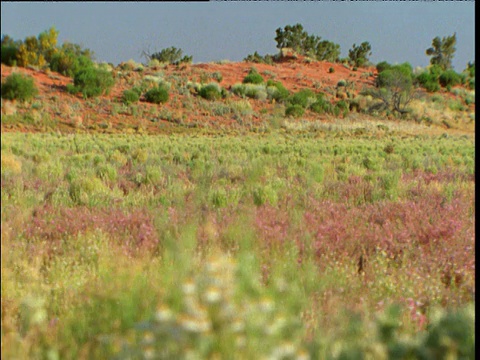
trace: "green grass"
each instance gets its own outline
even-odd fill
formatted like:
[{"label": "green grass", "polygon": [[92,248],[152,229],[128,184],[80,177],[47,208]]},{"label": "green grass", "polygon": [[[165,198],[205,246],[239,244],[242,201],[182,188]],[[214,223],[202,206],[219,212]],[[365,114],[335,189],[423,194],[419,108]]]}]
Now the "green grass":
[{"label": "green grass", "polygon": [[66,135],[2,133],[1,215],[2,247],[2,358],[94,358],[220,358],[224,359],[289,358],[332,359],[357,357],[435,359],[445,353],[457,358],[473,358],[474,344],[474,212],[474,138],[465,136],[398,135],[388,126],[380,138],[377,128],[346,123],[293,129],[293,124],[267,135],[181,135],[159,136],[133,135]]}]

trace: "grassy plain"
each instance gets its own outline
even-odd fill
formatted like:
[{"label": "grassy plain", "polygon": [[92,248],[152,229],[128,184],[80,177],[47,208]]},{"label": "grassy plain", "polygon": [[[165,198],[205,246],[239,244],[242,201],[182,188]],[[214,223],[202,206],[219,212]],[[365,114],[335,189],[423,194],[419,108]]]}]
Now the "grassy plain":
[{"label": "grassy plain", "polygon": [[353,125],[302,125],[298,122],[261,134],[235,134],[198,130],[182,135],[1,134],[2,358],[83,359],[89,358],[224,359],[301,359],[474,358],[475,249],[474,244],[474,135],[430,134],[415,122]]}]

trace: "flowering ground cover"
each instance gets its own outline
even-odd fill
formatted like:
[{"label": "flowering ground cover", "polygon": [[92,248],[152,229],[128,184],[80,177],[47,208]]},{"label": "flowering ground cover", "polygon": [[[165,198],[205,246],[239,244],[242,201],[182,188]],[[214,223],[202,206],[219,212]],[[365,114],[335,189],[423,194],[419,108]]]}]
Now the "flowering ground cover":
[{"label": "flowering ground cover", "polygon": [[287,359],[394,358],[403,359],[474,358],[475,247],[474,142],[473,135],[431,133],[418,125],[387,123],[380,125],[344,121],[334,125],[293,123],[265,133],[235,134],[193,131],[183,135],[134,135],[2,133],[1,146],[2,357],[65,359],[99,358],[212,359]]}]

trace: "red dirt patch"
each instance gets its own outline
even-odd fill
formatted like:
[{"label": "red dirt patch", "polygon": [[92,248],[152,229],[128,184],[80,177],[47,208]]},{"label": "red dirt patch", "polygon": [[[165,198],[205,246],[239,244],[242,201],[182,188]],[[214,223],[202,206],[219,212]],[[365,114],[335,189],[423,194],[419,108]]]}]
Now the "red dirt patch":
[{"label": "red dirt patch", "polygon": [[[215,71],[222,74],[221,86],[229,90],[234,83],[241,83],[251,68],[255,67],[265,80],[272,79],[279,81],[289,90],[293,92],[306,88],[325,93],[334,102],[339,80],[345,80],[349,83],[350,92],[357,93],[363,88],[374,86],[376,69],[372,68],[353,70],[337,63],[323,62],[309,62],[303,57],[293,60],[288,58],[272,65],[242,62],[234,63],[206,63],[180,66],[170,65],[163,68],[145,68],[144,72],[127,71],[117,68],[112,71],[116,80],[110,94],[93,99],[84,99],[79,95],[71,95],[66,90],[67,84],[72,83],[72,79],[50,71],[39,71],[29,68],[14,68],[1,64],[1,81],[15,70],[33,77],[40,91],[33,105],[6,101],[2,102],[2,131],[26,131],[33,132],[56,131],[69,133],[74,132],[99,132],[106,133],[127,132],[162,133],[182,130],[178,125],[215,128],[239,127],[239,121],[252,124],[267,121],[272,114],[283,115],[282,106],[271,102],[248,99],[255,113],[240,120],[232,114],[223,114],[212,109],[228,102],[242,100],[233,94],[229,99],[215,102],[209,102],[197,96],[187,96],[186,81],[199,82],[202,78],[214,81],[211,76]],[[124,106],[121,101],[122,91],[131,88],[147,75],[160,75],[173,85],[168,102],[164,105],[156,105],[148,103],[143,100],[131,107]],[[7,113],[7,106],[9,114],[30,115],[31,121],[3,120],[3,114]],[[328,116],[315,114],[307,112],[303,118],[307,120],[326,120]]]}]

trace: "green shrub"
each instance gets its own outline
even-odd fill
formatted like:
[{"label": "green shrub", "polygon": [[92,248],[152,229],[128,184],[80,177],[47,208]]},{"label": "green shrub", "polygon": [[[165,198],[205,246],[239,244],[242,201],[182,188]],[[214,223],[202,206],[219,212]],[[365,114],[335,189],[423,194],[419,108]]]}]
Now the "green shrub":
[{"label": "green shrub", "polygon": [[296,118],[301,116],[304,114],[305,110],[305,108],[300,105],[296,104],[294,104],[287,107],[285,113],[286,116],[291,116]]},{"label": "green shrub", "polygon": [[57,42],[58,31],[53,27],[41,33],[37,37],[33,36],[27,36],[24,41],[19,43],[16,57],[18,66],[25,67],[29,66],[29,65],[41,68],[45,67],[57,50],[56,44]]},{"label": "green shrub", "polygon": [[5,64],[9,66],[13,66],[16,62],[17,57],[18,49],[16,46],[12,45],[2,45],[1,48],[1,63]]},{"label": "green shrub", "polygon": [[28,76],[18,73],[13,73],[5,79],[1,86],[1,97],[5,99],[12,100],[28,101],[34,97],[38,94],[38,90],[36,86],[32,77]]},{"label": "green shrub", "polygon": [[220,72],[216,71],[218,72],[214,72],[211,74],[211,78],[219,82],[221,82],[223,80],[223,76]]},{"label": "green shrub", "polygon": [[419,84],[429,92],[435,92],[440,90],[440,85],[438,81],[438,77],[430,72],[424,72],[420,74],[419,74],[416,79]]},{"label": "green shrub", "polygon": [[145,93],[145,98],[147,102],[158,104],[167,102],[169,98],[169,94],[167,89],[163,86],[158,86],[158,87],[151,89]]},{"label": "green shrub", "polygon": [[96,97],[104,94],[108,94],[110,90],[114,84],[114,80],[112,74],[108,71],[96,69],[91,67],[87,67],[78,71],[74,77],[74,88],[70,88],[69,92],[70,91],[77,92],[81,92],[84,98]]},{"label": "green shrub", "polygon": [[202,98],[209,100],[214,100],[218,99],[222,97],[221,90],[218,84],[216,83],[211,83],[209,84],[204,86],[200,89],[199,94]]},{"label": "green shrub", "polygon": [[466,110],[463,104],[459,101],[451,100],[448,104],[449,109],[453,111],[462,111]]},{"label": "green shrub", "polygon": [[242,97],[247,97],[263,101],[267,99],[268,95],[265,85],[259,84],[254,84],[248,83],[250,84],[234,84],[232,87],[232,92],[236,95]]},{"label": "green shrub", "polygon": [[424,84],[423,85],[424,88],[429,92],[436,92],[440,90],[440,84],[437,82],[431,81]]},{"label": "green shrub", "polygon": [[328,70],[329,73],[334,73],[335,71],[336,70],[332,67],[331,66]]},{"label": "green shrub", "polygon": [[394,67],[396,66],[390,68],[379,73],[377,77],[376,82],[377,87],[382,88],[390,88],[395,87],[410,88],[412,84],[412,75],[411,70],[400,67]]},{"label": "green shrub", "polygon": [[268,94],[267,96],[266,88],[264,85],[260,84],[245,84],[245,96],[251,98],[263,101],[267,99]]},{"label": "green shrub", "polygon": [[338,117],[340,115],[341,111],[341,109],[336,105],[334,105],[332,111],[334,116]]},{"label": "green shrub", "polygon": [[314,112],[320,114],[327,113],[331,113],[332,111],[332,107],[331,103],[324,99],[323,96],[317,96],[317,101],[311,105],[310,109]]},{"label": "green shrub", "polygon": [[389,69],[393,66],[386,61],[381,61],[383,62],[379,62],[376,66],[377,72],[380,73],[385,70]]},{"label": "green shrub", "polygon": [[142,93],[142,91],[141,87],[137,86],[133,87],[131,90],[133,91],[140,97]]},{"label": "green shrub", "polygon": [[194,57],[186,55],[182,57],[183,51],[182,49],[178,49],[174,47],[170,47],[160,50],[162,51],[146,56],[151,60],[157,60],[162,63],[168,63],[177,65],[181,63],[191,63]]},{"label": "green shrub", "polygon": [[240,97],[245,97],[246,89],[245,85],[243,84],[238,83],[233,85],[231,91],[232,89],[233,94],[234,94]]},{"label": "green shrub", "polygon": [[468,62],[465,71],[468,75],[470,77],[475,77],[475,61],[471,62]]},{"label": "green shrub", "polygon": [[462,83],[462,79],[461,75],[460,75],[453,70],[445,70],[439,77],[439,82],[442,87],[445,87],[454,86]]},{"label": "green shrub", "polygon": [[468,85],[470,89],[474,90],[475,88],[475,77],[471,78],[470,78],[468,82]]},{"label": "green shrub", "polygon": [[138,102],[140,97],[139,93],[135,90],[131,89],[129,90],[125,90],[122,95],[122,102],[127,105]]},{"label": "green shrub", "polygon": [[315,100],[311,100],[316,98],[315,93],[309,89],[303,89],[294,94],[290,99],[290,104],[295,105],[299,105],[304,108],[306,108]]},{"label": "green shrub", "polygon": [[353,71],[356,71],[358,67],[362,67],[363,66],[369,61],[369,57],[371,54],[371,45],[366,41],[364,42],[363,42],[359,45],[353,44],[352,49],[349,50],[349,57],[351,61],[351,62],[354,66]]},{"label": "green shrub", "polygon": [[[267,82],[267,93],[269,96],[269,98],[273,99],[278,102],[282,102],[286,100],[290,94],[288,90],[288,89],[285,88],[281,82],[276,82],[272,80],[268,80]],[[275,88],[276,90],[277,91],[273,91],[271,89],[269,94],[268,88]]]},{"label": "green shrub", "polygon": [[52,56],[50,63],[50,69],[63,75],[70,77],[74,77],[74,74],[82,69],[86,68],[93,67],[93,61],[87,56],[82,55],[78,56],[71,52],[60,51]]},{"label": "green shrub", "polygon": [[271,65],[273,64],[273,56],[268,54],[263,57],[256,51],[255,50],[254,54],[250,54],[245,58],[244,59],[245,62],[262,63],[263,63]]},{"label": "green shrub", "polygon": [[258,73],[253,71],[252,71],[243,79],[243,83],[245,84],[249,83],[254,84],[262,84],[264,81],[263,77]]},{"label": "green shrub", "polygon": [[347,102],[343,100],[341,100],[337,102],[336,105],[338,108],[344,111],[344,110],[348,110],[349,107]]},{"label": "green shrub", "polygon": [[421,73],[416,77],[416,81],[422,86],[429,82],[436,82],[438,79],[429,72],[427,71]]}]

